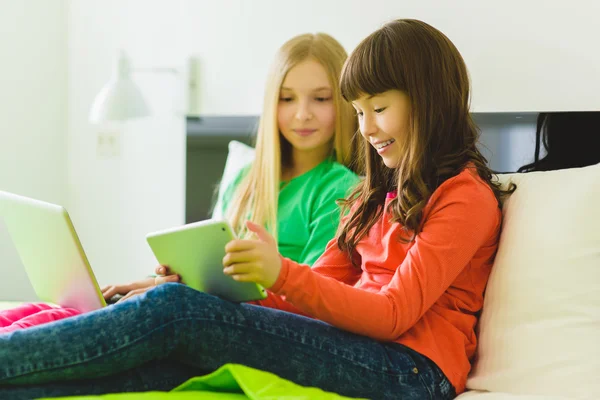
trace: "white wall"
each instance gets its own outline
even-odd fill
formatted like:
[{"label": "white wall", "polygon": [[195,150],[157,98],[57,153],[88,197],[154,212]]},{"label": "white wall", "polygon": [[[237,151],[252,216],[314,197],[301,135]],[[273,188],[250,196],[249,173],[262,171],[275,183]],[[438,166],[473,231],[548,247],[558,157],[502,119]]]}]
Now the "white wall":
[{"label": "white wall", "polygon": [[202,112],[206,114],[256,114],[260,112],[262,90],[268,66],[275,51],[286,39],[303,32],[322,31],[332,34],[350,51],[366,36],[387,21],[398,18],[415,18],[424,20],[441,30],[453,41],[463,55],[471,74],[473,85],[473,111],[482,112],[512,111],[600,110],[600,54],[598,50],[600,2],[593,0],[565,0],[535,1],[510,0],[499,2],[472,0],[445,1],[441,0],[407,1],[387,0],[306,0],[299,2],[272,0],[231,0],[207,1],[187,0],[185,6],[186,50],[202,59]]},{"label": "white wall", "polygon": [[[69,1],[69,116],[68,139],[69,146],[68,175],[69,192],[68,207],[86,253],[101,285],[126,282],[153,272],[155,261],[145,241],[145,236],[148,232],[184,223],[185,179],[185,117],[175,112],[182,82],[174,76],[162,74],[135,74],[134,77],[149,101],[155,115],[151,117],[121,125],[105,126],[91,126],[87,119],[90,106],[95,95],[109,78],[115,51],[121,48],[128,53],[134,67],[182,67],[185,62],[179,26],[183,17],[179,1]],[[119,155],[105,159],[97,154],[97,134],[104,130],[117,131],[119,139]]]},{"label": "white wall", "polygon": [[[56,203],[64,203],[67,198],[66,181],[67,149],[66,145],[67,109],[66,81],[67,73],[67,37],[66,2],[61,0],[52,1],[34,0],[0,0],[0,52],[2,59],[0,63],[0,190],[13,192]],[[0,299],[33,299],[33,292],[4,224],[0,220]]]},{"label": "white wall", "polygon": [[445,32],[461,51],[470,70],[474,87],[473,110],[478,112],[511,111],[591,110],[600,108],[599,86],[600,52],[596,51],[600,28],[596,20],[600,7],[594,0],[485,2],[476,0],[403,2],[395,0],[306,0],[299,2],[276,0],[152,0],[70,0],[68,22],[69,36],[68,205],[84,246],[101,284],[131,280],[151,271],[154,261],[143,238],[148,231],[184,222],[185,152],[185,129],[183,117],[169,114],[175,100],[175,82],[171,77],[152,75],[135,75],[142,88],[150,95],[158,115],[120,127],[121,154],[113,159],[99,159],[96,152],[96,135],[100,129],[87,124],[87,112],[94,96],[108,77],[113,55],[118,48],[126,49],[135,67],[184,65],[189,55],[200,59],[200,113],[211,115],[255,115],[259,113],[267,70],[276,49],[291,36],[308,31],[323,31],[332,34],[350,51],[361,39],[388,20],[407,17],[423,19]]}]

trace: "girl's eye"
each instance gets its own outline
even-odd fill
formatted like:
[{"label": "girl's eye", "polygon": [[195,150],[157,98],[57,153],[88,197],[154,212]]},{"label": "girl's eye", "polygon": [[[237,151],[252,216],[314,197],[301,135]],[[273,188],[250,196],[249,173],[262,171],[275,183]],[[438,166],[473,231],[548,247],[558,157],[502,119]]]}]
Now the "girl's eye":
[{"label": "girl's eye", "polygon": [[290,97],[280,97],[280,99],[279,100],[283,102],[290,102],[294,99]]},{"label": "girl's eye", "polygon": [[315,100],[319,102],[325,102],[330,100],[332,98],[328,97],[316,97]]},{"label": "girl's eye", "polygon": [[361,112],[357,111],[356,114],[356,116],[360,118],[361,117],[363,116],[363,112]]},{"label": "girl's eye", "polygon": [[383,108],[378,108],[373,111],[378,114],[382,112],[387,108],[385,107],[381,107]]}]

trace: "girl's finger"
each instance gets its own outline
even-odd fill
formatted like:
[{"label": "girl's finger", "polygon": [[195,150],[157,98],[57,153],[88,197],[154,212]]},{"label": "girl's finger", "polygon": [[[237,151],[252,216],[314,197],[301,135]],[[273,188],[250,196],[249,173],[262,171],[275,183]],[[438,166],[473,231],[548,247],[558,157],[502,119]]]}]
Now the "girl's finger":
[{"label": "girl's finger", "polygon": [[241,263],[225,267],[223,270],[224,274],[232,276],[234,275],[241,274],[247,274],[253,272],[256,268],[256,264],[252,263]]},{"label": "girl's finger", "polygon": [[158,285],[170,282],[179,282],[180,280],[180,276],[176,274],[170,274],[172,275],[160,276],[156,277],[155,280],[155,285]]},{"label": "girl's finger", "polygon": [[116,304],[127,300],[132,298],[133,297],[143,293],[148,289],[146,288],[142,288],[144,289],[138,289],[130,291],[129,293],[117,301]]},{"label": "girl's finger", "polygon": [[241,282],[256,282],[259,280],[257,275],[254,273],[250,273],[246,274],[240,274],[232,275],[231,277],[235,280]]},{"label": "girl's finger", "polygon": [[246,225],[250,231],[254,232],[261,241],[271,244],[272,243],[276,244],[275,240],[268,232],[264,227],[255,223],[251,221],[246,221]]},{"label": "girl's finger", "polygon": [[106,301],[112,297],[116,294],[117,294],[117,288],[114,286],[110,287],[109,286],[108,290],[104,291],[102,294]]},{"label": "girl's finger", "polygon": [[257,244],[261,242],[254,240],[233,240],[229,242],[225,247],[225,251],[229,253],[230,252],[239,252],[248,250],[256,248]]},{"label": "girl's finger", "polygon": [[256,252],[253,248],[252,250],[241,251],[239,252],[227,253],[223,259],[223,266],[227,266],[238,263],[242,263],[254,261],[258,258]]},{"label": "girl's finger", "polygon": [[170,274],[169,267],[164,265],[160,265],[155,268],[155,273],[158,275],[168,275]]}]

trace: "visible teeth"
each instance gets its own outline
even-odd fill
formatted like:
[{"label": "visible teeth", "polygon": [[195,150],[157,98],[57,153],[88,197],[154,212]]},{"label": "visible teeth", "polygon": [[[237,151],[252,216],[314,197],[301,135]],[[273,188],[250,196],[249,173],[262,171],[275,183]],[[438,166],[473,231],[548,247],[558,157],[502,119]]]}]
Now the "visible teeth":
[{"label": "visible teeth", "polygon": [[390,140],[376,144],[375,147],[377,149],[381,149],[391,144],[396,141],[394,139],[390,139]]}]

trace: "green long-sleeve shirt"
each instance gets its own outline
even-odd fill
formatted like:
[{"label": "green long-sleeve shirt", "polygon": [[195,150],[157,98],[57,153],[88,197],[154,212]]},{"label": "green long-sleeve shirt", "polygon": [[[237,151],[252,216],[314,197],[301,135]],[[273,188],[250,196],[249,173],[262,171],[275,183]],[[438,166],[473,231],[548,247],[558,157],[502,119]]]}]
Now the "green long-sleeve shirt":
[{"label": "green long-sleeve shirt", "polygon": [[[337,205],[336,200],[347,196],[352,188],[359,182],[359,177],[349,169],[331,159],[327,159],[311,170],[288,181],[281,182],[278,203],[277,221],[278,225],[278,245],[280,254],[297,262],[312,265],[324,251],[327,244],[335,235],[340,219],[340,211]],[[247,172],[247,168],[240,172],[234,181],[226,190],[223,196],[222,207],[223,216],[231,202],[235,190]]]}]

